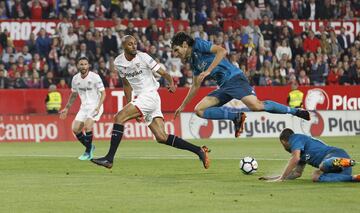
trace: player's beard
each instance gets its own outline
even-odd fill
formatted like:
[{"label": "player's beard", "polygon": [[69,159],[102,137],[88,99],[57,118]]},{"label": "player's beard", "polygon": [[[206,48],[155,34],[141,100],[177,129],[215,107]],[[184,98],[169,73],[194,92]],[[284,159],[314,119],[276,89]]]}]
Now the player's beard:
[{"label": "player's beard", "polygon": [[84,68],[79,70],[81,71],[80,72],[82,76],[83,76],[87,75],[88,71],[88,69]]}]

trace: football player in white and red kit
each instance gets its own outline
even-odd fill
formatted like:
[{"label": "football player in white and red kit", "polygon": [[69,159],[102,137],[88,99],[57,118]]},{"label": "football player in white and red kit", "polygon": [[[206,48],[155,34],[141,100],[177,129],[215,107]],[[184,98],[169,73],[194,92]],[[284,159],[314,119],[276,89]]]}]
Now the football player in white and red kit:
[{"label": "football player in white and red kit", "polygon": [[158,142],[174,147],[190,151],[198,155],[203,164],[206,170],[210,165],[210,161],[208,155],[209,150],[206,146],[198,147],[174,135],[168,134],[165,132],[163,115],[161,111],[161,101],[158,92],[159,85],[154,76],[155,72],[159,74],[169,83],[168,91],[174,93],[176,89],[174,85],[173,80],[169,74],[164,70],[160,66],[155,60],[146,53],[137,51],[137,40],[132,36],[128,35],[123,38],[123,45],[124,52],[115,59],[114,64],[123,82],[125,95],[128,103],[123,109],[116,114],[112,132],[110,148],[106,156],[96,159],[90,160],[96,164],[108,168],[112,168],[115,154],[124,132],[124,123],[129,120],[134,118],[138,120],[142,116]]},{"label": "football player in white and red kit", "polygon": [[[99,120],[103,112],[103,104],[106,95],[104,86],[102,81],[99,75],[93,72],[89,72],[89,62],[86,57],[82,57],[78,59],[77,66],[79,72],[73,76],[71,90],[72,92],[70,96],[67,104],[64,109],[60,111],[60,118],[65,119],[67,115],[68,111],[78,95],[81,100],[81,104],[80,109],[75,118],[72,125],[72,129],[78,140],[84,145],[86,149],[83,155],[78,158],[81,160],[88,160],[92,159],[95,147],[92,143],[93,134],[92,133],[92,128],[95,122]],[[83,130],[86,130],[84,135]]]}]

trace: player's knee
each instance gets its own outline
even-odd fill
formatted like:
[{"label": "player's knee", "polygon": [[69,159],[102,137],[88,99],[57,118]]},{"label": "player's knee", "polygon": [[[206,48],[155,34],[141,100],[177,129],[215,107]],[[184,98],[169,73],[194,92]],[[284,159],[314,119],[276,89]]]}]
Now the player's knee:
[{"label": "player's knee", "polygon": [[258,101],[254,101],[252,102],[247,104],[247,107],[252,111],[262,111],[264,108],[263,103],[261,101],[257,100]]},{"label": "player's knee", "polygon": [[199,107],[195,107],[195,110],[194,110],[197,116],[202,117],[203,117],[204,109],[202,109]]},{"label": "player's knee", "polygon": [[155,134],[156,141],[159,143],[166,143],[167,139],[167,135],[165,134]]},{"label": "player's knee", "polygon": [[117,114],[115,115],[113,121],[114,119],[114,123],[121,124],[123,125],[125,123],[125,119],[124,118],[121,114]]}]

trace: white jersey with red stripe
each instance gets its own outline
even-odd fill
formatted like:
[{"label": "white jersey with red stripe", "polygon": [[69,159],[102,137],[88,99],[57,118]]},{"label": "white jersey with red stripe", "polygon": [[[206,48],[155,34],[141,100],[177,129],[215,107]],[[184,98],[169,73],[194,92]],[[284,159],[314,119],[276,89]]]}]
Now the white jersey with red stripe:
[{"label": "white jersey with red stripe", "polygon": [[121,78],[126,78],[130,84],[133,90],[134,95],[138,95],[142,93],[157,90],[159,87],[159,83],[155,80],[154,74],[160,69],[160,65],[149,55],[143,52],[138,52],[135,57],[130,61],[126,60],[124,53],[121,54],[114,59],[114,64]]}]

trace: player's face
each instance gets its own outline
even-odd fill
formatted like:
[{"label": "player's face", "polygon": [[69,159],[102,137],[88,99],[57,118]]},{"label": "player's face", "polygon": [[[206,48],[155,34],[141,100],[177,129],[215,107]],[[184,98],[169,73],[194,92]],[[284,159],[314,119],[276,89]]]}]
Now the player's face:
[{"label": "player's face", "polygon": [[78,63],[78,68],[81,74],[83,75],[87,73],[89,69],[89,64],[87,60],[80,60]]},{"label": "player's face", "polygon": [[173,48],[173,52],[174,56],[179,58],[183,60],[185,60],[188,56],[189,55],[188,52],[188,46],[185,41],[182,46],[175,45]]},{"label": "player's face", "polygon": [[290,146],[288,142],[283,140],[280,140],[281,144],[283,145],[284,149],[290,153],[291,153]]},{"label": "player's face", "polygon": [[135,56],[137,52],[137,42],[135,38],[129,38],[125,43],[124,45],[124,49],[125,53],[131,55]]}]

